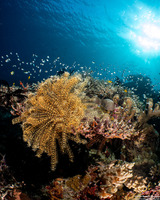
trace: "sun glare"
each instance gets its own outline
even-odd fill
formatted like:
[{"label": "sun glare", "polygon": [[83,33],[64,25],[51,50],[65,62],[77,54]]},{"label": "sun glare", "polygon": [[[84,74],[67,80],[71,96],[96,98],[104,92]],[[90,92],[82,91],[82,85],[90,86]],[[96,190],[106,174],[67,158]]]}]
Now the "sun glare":
[{"label": "sun glare", "polygon": [[159,14],[150,9],[143,5],[142,7],[138,7],[136,11],[138,13],[135,15],[130,16],[131,22],[129,34],[130,41],[134,41],[133,42],[136,48],[136,52],[142,52],[152,54],[156,54],[160,52],[160,18],[156,16]]},{"label": "sun glare", "polygon": [[130,31],[130,36],[134,41],[136,44],[136,46],[144,52],[156,52],[160,50],[160,26],[153,24],[147,24],[147,23],[140,26],[138,27],[142,27],[137,29],[137,33],[136,31]]},{"label": "sun glare", "polygon": [[138,42],[141,47],[143,47],[144,52],[146,49],[146,51],[151,50],[158,51],[160,48],[160,27],[153,24],[145,24],[142,26],[141,35],[137,35]]},{"label": "sun glare", "polygon": [[152,50],[156,51],[160,49],[160,41],[158,41],[153,38],[151,39],[147,37],[141,36],[139,36],[137,37],[139,45],[144,48],[142,49],[145,51]]},{"label": "sun glare", "polygon": [[160,27],[153,24],[144,24],[142,28],[143,28],[143,31],[146,36],[147,36],[149,37],[147,38],[156,39],[160,40]]}]

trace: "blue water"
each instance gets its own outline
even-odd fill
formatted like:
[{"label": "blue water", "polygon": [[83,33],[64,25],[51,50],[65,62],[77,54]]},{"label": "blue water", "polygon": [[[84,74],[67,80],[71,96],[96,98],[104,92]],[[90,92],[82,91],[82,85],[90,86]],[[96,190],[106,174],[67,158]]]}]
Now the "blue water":
[{"label": "blue water", "polygon": [[[0,57],[1,64],[0,69],[0,79],[6,79],[11,85],[14,81],[17,85],[20,80],[24,82],[33,82],[47,77],[53,74],[61,68],[68,66],[78,69],[87,69],[87,72],[93,71],[93,76],[106,79],[113,79],[117,76],[123,79],[130,74],[140,74],[150,76],[155,89],[159,89],[160,77],[160,36],[159,32],[160,26],[160,0],[145,0],[141,1],[133,0],[44,0],[0,0]],[[39,65],[42,59],[46,60],[44,65]],[[58,58],[55,63],[57,67],[54,67],[53,61]],[[42,72],[38,75],[40,68],[42,68]],[[35,64],[40,67],[35,69]],[[14,74],[10,75],[13,70]],[[9,57],[10,61],[6,61]],[[25,74],[28,70],[29,73]],[[35,53],[37,56],[35,59]]]}]

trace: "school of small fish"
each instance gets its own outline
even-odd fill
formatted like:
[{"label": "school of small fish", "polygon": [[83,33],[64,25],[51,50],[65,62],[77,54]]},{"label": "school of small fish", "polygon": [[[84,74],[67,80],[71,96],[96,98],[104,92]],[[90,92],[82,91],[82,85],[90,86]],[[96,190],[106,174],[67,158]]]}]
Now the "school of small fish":
[{"label": "school of small fish", "polygon": [[[107,82],[105,83],[113,84],[117,77],[120,78],[123,83],[125,83],[129,77],[131,81],[132,77],[132,76],[129,75],[133,73],[127,68],[125,70],[121,70],[121,67],[117,68],[117,66],[111,65],[104,66],[104,64],[97,65],[95,61],[91,61],[90,66],[81,66],[79,63],[75,62],[70,66],[65,64],[61,62],[60,56],[55,59],[51,59],[49,55],[44,58],[39,58],[38,54],[32,54],[31,60],[30,61],[26,61],[21,59],[18,53],[9,52],[11,53],[4,55],[3,54],[0,58],[0,70],[3,71],[3,70],[8,71],[8,75],[10,72],[10,76],[13,76],[18,75],[18,77],[22,80],[24,80],[24,76],[25,76],[25,80],[34,82],[44,80],[56,74],[59,75],[63,73],[65,71],[72,72],[76,72],[76,71],[81,73],[85,76],[90,75],[97,79],[102,79]],[[137,91],[139,81],[143,81],[143,76],[141,79],[137,79],[136,87],[130,88],[133,92]],[[150,79],[148,79],[148,81],[145,86],[146,87],[150,85]],[[148,94],[143,94],[143,98],[146,99]],[[124,92],[127,93],[127,89],[125,89]],[[14,81],[12,85],[15,85]]]}]

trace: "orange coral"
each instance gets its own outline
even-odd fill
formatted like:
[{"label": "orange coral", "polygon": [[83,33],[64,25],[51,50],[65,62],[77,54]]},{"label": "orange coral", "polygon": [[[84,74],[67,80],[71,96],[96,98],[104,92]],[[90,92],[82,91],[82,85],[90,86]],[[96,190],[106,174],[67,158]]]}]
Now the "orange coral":
[{"label": "orange coral", "polygon": [[58,200],[63,199],[63,188],[61,182],[62,181],[64,180],[61,180],[58,178],[54,180],[53,183],[53,187],[46,187],[46,188],[51,200]]},{"label": "orange coral", "polygon": [[86,174],[86,175],[82,177],[81,175],[77,175],[71,178],[68,178],[70,179],[66,181],[66,185],[70,188],[77,192],[78,192],[82,190],[86,187],[91,180],[91,176],[88,174]]}]

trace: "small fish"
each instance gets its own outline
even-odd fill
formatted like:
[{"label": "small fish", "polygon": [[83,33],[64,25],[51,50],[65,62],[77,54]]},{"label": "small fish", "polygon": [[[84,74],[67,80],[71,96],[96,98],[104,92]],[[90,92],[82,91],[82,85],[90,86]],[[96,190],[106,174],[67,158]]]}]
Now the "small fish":
[{"label": "small fish", "polygon": [[13,75],[14,75],[14,71],[11,71],[10,74]]},{"label": "small fish", "polygon": [[15,86],[15,82],[14,81],[13,86]]},{"label": "small fish", "polygon": [[128,92],[125,88],[124,92],[127,93]]},{"label": "small fish", "polygon": [[32,77],[28,76],[28,80]]},{"label": "small fish", "polygon": [[112,83],[112,81],[110,80],[108,80],[108,83]]},{"label": "small fish", "polygon": [[10,62],[11,60],[9,58],[4,61],[6,62]]},{"label": "small fish", "polygon": [[147,98],[145,94],[143,94],[143,98],[146,99]]}]

